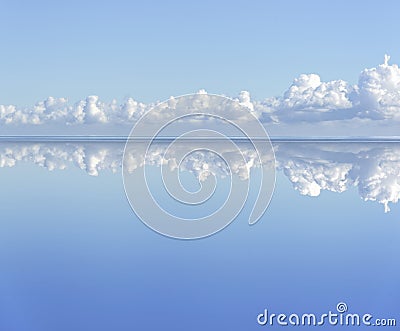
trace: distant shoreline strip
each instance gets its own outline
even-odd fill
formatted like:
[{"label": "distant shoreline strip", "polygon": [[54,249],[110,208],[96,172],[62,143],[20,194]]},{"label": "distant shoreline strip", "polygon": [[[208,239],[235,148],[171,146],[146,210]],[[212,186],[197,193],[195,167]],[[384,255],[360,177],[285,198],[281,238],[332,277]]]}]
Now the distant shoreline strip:
[{"label": "distant shoreline strip", "polygon": [[[148,141],[163,142],[169,142],[174,141],[178,137],[158,137],[153,139],[150,137],[139,137],[115,136],[103,136],[91,135],[87,136],[83,135],[6,135],[0,135],[0,142],[122,142],[131,141],[144,142]],[[273,136],[269,138],[271,142],[361,142],[381,142],[390,143],[388,142],[400,143],[400,136],[390,137],[300,137],[278,136]],[[266,137],[252,137],[248,138],[244,137],[230,137],[231,140],[239,142],[249,142],[250,140],[257,141],[267,141]],[[200,140],[215,141],[221,141],[225,138],[205,137],[187,138],[181,137],[180,140],[187,141],[196,141]]]}]

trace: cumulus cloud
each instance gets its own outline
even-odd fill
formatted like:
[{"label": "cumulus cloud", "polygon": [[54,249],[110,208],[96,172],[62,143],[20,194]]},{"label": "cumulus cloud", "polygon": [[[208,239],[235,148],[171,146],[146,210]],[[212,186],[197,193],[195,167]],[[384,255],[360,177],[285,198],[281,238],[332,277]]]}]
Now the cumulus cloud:
[{"label": "cumulus cloud", "polygon": [[[75,166],[85,171],[92,176],[97,176],[103,171],[108,170],[114,173],[120,170],[125,146],[123,142],[91,142],[79,143],[71,142],[67,143],[61,142],[48,143],[36,142],[17,142],[13,143],[0,143],[0,168],[13,167],[20,163],[32,163],[50,170],[64,170],[71,166]],[[166,152],[169,145],[165,143],[153,144],[146,153],[147,143],[143,142],[138,142],[126,149],[127,157],[124,165],[130,173],[145,165],[156,166],[167,165],[170,170],[174,170],[179,167],[181,171],[187,171],[192,173],[200,180],[204,180],[210,176],[225,177],[231,172],[243,179],[248,179],[248,170],[259,166],[257,153],[248,145],[242,145],[243,159],[238,153],[236,149],[229,147],[226,143],[219,147],[217,142],[212,147],[219,150],[223,159],[215,154],[207,151],[198,151],[191,153],[180,163],[179,155],[192,143],[183,143],[172,149],[168,149],[168,155]],[[273,160],[264,158],[264,162],[272,165]],[[224,159],[230,161],[231,169],[229,169]]]},{"label": "cumulus cloud", "polygon": [[71,105],[66,98],[58,98],[50,97],[43,101],[39,102],[32,107],[20,108],[13,105],[0,105],[0,126],[36,125],[51,124],[55,125],[60,124],[70,125],[91,124],[131,124],[145,112],[153,106],[153,104],[144,104],[130,98],[119,104],[115,99],[108,103],[101,101],[98,96],[92,95]]},{"label": "cumulus cloud", "polygon": [[[345,123],[350,129],[345,133],[354,134],[352,130],[362,126],[373,126],[378,123],[383,128],[392,123],[398,123],[400,119],[400,68],[395,64],[389,64],[390,56],[385,56],[384,62],[376,67],[363,70],[360,74],[357,85],[352,85],[342,80],[338,80],[323,82],[318,74],[303,74],[296,78],[282,96],[268,98],[262,101],[252,100],[250,93],[243,90],[236,98],[240,104],[261,119],[268,129],[281,135],[285,134],[284,125],[291,124],[294,131],[301,123],[314,123],[314,128],[318,129],[317,123],[330,123],[337,128],[338,122]],[[130,98],[120,103],[115,100],[104,102],[97,96],[89,96],[72,104],[65,98],[57,98],[51,97],[38,103],[32,107],[19,107],[15,105],[0,105],[0,131],[12,134],[11,128],[22,128],[47,126],[54,127],[60,126],[77,128],[82,127],[96,127],[100,132],[103,127],[119,126],[126,129],[115,129],[116,133],[129,134],[127,127],[131,127],[145,112],[155,106],[158,102],[145,104]],[[185,104],[172,97],[165,104],[166,111],[161,111],[157,116],[169,118],[178,115]],[[216,107],[215,113],[222,116],[231,110],[221,107]],[[198,98],[208,93],[204,90],[199,90],[197,94]],[[238,110],[235,114],[239,117],[244,114]],[[378,130],[381,135],[385,130]],[[95,130],[89,134],[96,134]]]},{"label": "cumulus cloud", "polygon": [[13,167],[20,163],[32,163],[45,168],[50,171],[57,170],[64,170],[71,166],[77,167],[85,171],[92,176],[98,176],[102,170],[109,170],[116,173],[120,169],[123,152],[123,148],[122,144],[118,145],[114,143],[86,143],[82,144],[78,143],[25,143],[0,143],[0,168],[9,167]]},{"label": "cumulus cloud", "polygon": [[[385,213],[390,211],[390,203],[398,203],[400,196],[400,146],[396,144],[290,143],[274,143],[277,170],[282,171],[298,192],[303,195],[317,197],[324,191],[340,193],[356,187],[361,198],[366,201],[375,201],[383,205]],[[123,142],[49,143],[24,143],[0,143],[0,168],[11,167],[24,162],[34,163],[51,171],[77,167],[92,176],[97,176],[103,171],[120,172],[125,144]],[[147,144],[138,142],[128,152],[124,166],[131,172],[145,164],[159,167],[164,164],[171,170],[178,169],[190,172],[202,182],[210,176],[225,177],[230,173],[227,164],[219,157],[212,153],[199,151],[189,155],[180,164],[177,156],[181,153],[177,150],[165,155],[168,144],[162,143],[153,145],[145,157]],[[248,179],[248,171],[259,167],[258,158],[251,146],[243,144],[240,147],[245,159],[240,158],[230,147],[220,150],[221,155],[230,161],[231,173],[244,180]],[[273,160],[264,158],[262,162],[268,166],[273,164]]]},{"label": "cumulus cloud", "polygon": [[[181,141],[173,144],[173,147],[166,143],[153,143],[147,151],[147,143],[136,143],[127,145],[124,167],[130,173],[134,172],[138,167],[142,167],[144,164],[154,166],[166,165],[172,171],[178,169],[192,173],[198,180],[203,181],[212,176],[224,178],[230,174],[238,176],[241,180],[247,180],[249,177],[249,170],[260,167],[260,161],[257,153],[253,146],[247,143],[236,143],[237,148],[227,142],[212,141],[212,150],[220,154],[218,155],[205,149],[210,143],[191,141]],[[268,167],[273,167],[273,154],[263,156],[261,162]]]},{"label": "cumulus cloud", "polygon": [[353,187],[357,188],[362,199],[366,201],[376,201],[384,206],[384,212],[390,211],[389,203],[397,203],[400,198],[400,146],[383,144],[337,144],[311,143],[303,144],[283,143],[275,145],[278,168],[288,177],[294,188],[303,195],[314,196],[319,196],[322,191],[343,192]]},{"label": "cumulus cloud", "polygon": [[360,74],[357,90],[356,104],[358,101],[359,110],[366,115],[371,114],[371,115],[375,114],[380,117],[400,120],[400,68],[396,65],[389,65],[388,60],[389,62],[390,57],[386,55],[384,62],[376,68],[366,69]]},{"label": "cumulus cloud", "polygon": [[292,84],[282,97],[268,98],[263,105],[272,113],[276,121],[282,122],[295,121],[317,121],[342,120],[356,118],[367,118],[375,120],[383,119],[400,120],[400,69],[396,64],[390,65],[389,61],[390,57],[385,54],[384,63],[374,68],[362,70],[357,84],[353,86],[342,80],[323,82],[317,74],[303,74],[294,80]]},{"label": "cumulus cloud", "polygon": [[303,74],[294,80],[292,84],[282,97],[268,99],[266,104],[282,121],[293,120],[310,120],[317,114],[322,114],[330,112],[332,114],[334,110],[348,109],[352,107],[352,103],[350,97],[354,90],[349,84],[341,80],[326,82],[322,82],[319,76],[315,74]]}]

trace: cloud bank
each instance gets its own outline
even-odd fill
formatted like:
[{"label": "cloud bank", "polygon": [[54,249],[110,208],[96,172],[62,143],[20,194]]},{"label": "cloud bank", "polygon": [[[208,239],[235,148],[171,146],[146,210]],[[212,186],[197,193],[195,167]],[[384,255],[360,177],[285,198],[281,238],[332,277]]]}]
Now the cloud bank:
[{"label": "cloud bank", "polygon": [[[400,120],[400,68],[395,64],[389,64],[390,56],[385,56],[383,63],[374,68],[366,69],[361,72],[357,84],[353,86],[342,80],[324,82],[317,74],[303,74],[295,79],[282,96],[268,98],[262,101],[252,100],[249,91],[243,91],[235,98],[258,117],[272,135],[303,135],[307,133],[314,135],[362,135],[366,134],[385,135],[399,135],[396,130]],[[23,133],[60,134],[116,134],[127,135],[131,126],[147,111],[158,103],[145,104],[130,98],[122,102],[115,100],[104,102],[97,96],[89,96],[72,104],[65,98],[50,97],[31,107],[19,107],[15,105],[0,105],[0,134],[19,134]],[[166,104],[170,112],[180,112],[174,106],[177,100],[171,97]],[[173,116],[173,113],[165,112],[159,116]],[[208,93],[201,89],[198,94]]]},{"label": "cloud bank", "polygon": [[[291,183],[294,189],[303,195],[315,197],[320,195],[324,190],[339,193],[355,188],[363,200],[378,202],[384,206],[384,211],[389,212],[389,203],[398,203],[400,196],[400,148],[399,144],[372,143],[368,144],[354,143],[349,144],[339,143],[278,143],[274,144],[277,170],[283,172]],[[22,143],[0,143],[0,168],[7,167],[13,167],[20,163],[32,163],[50,170],[62,170],[72,167],[77,167],[92,176],[97,176],[105,171],[120,172],[125,144],[112,142],[65,143]],[[213,154],[205,152],[199,152],[191,154],[179,165],[176,156],[176,151],[166,158],[164,154],[169,144],[154,144],[144,160],[146,143],[137,143],[133,149],[129,150],[125,165],[131,173],[145,164],[155,166],[167,165],[169,169],[173,170],[180,166],[180,170],[190,172],[200,180],[205,180],[210,176],[223,177],[229,175],[229,170],[224,162]],[[231,149],[224,149],[220,151],[223,156],[233,160],[231,172],[245,181],[249,170],[259,167],[258,159],[251,145],[242,145],[241,149],[245,159],[233,158]],[[274,160],[263,158],[263,164],[272,165]]]},{"label": "cloud bank", "polygon": [[389,203],[397,203],[400,198],[400,146],[396,144],[391,145],[370,143],[372,144],[314,143],[294,143],[275,144],[278,167],[288,177],[294,188],[303,195],[314,196],[319,196],[323,190],[340,193],[346,191],[353,187],[357,188],[359,194],[364,201],[376,201],[384,206],[384,212],[390,211]]},{"label": "cloud bank", "polygon": [[56,98],[50,97],[43,101],[39,102],[31,108],[19,108],[13,105],[0,105],[0,125],[39,125],[52,123],[55,124],[77,125],[84,124],[92,124],[96,123],[101,124],[126,124],[127,121],[132,123],[153,105],[152,104],[146,105],[129,98],[123,104],[118,104],[116,99],[109,103],[101,102],[98,96],[88,96],[85,100],[81,100],[71,105],[66,98]]}]

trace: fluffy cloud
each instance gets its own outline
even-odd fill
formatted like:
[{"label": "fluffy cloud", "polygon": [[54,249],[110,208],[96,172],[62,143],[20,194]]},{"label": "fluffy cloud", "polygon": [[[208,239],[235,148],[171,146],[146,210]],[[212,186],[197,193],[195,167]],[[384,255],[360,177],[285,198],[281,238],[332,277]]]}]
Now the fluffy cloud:
[{"label": "fluffy cloud", "polygon": [[322,82],[319,76],[315,74],[303,74],[294,80],[292,84],[282,97],[278,98],[274,98],[267,100],[267,104],[274,112],[279,112],[281,117],[286,119],[295,118],[299,118],[306,116],[307,112],[320,112],[324,113],[339,109],[347,109],[352,107],[352,103],[350,100],[350,96],[353,91],[353,87],[349,86],[346,82],[341,80],[328,82]]},{"label": "fluffy cloud", "polygon": [[[236,99],[242,105],[258,116],[267,126],[272,123],[278,124],[321,123],[332,122],[332,125],[338,126],[337,120],[351,122],[354,129],[360,125],[360,120],[382,121],[381,126],[387,125],[388,121],[400,121],[400,68],[395,64],[389,65],[389,56],[385,56],[384,63],[374,68],[362,70],[357,84],[353,86],[342,80],[324,82],[317,74],[303,74],[296,78],[282,96],[269,98],[262,101],[252,100],[249,91],[242,91]],[[100,127],[117,126],[126,127],[131,126],[140,116],[153,107],[157,103],[145,104],[130,98],[121,103],[114,100],[110,102],[102,102],[98,96],[90,96],[71,105],[67,99],[50,97],[38,103],[32,107],[20,107],[13,105],[0,105],[0,129],[5,129],[11,127],[35,127],[43,125],[52,126],[62,125],[72,127],[100,125]],[[182,103],[171,97],[165,105],[168,111],[163,111],[157,116],[173,117],[180,113]],[[230,110],[216,106],[216,114],[223,116]],[[208,94],[203,90],[199,90],[198,96]],[[236,112],[239,117],[244,113]],[[124,134],[130,132],[125,129]]]},{"label": "fluffy cloud", "polygon": [[[302,195],[319,196],[322,191],[343,192],[353,187],[357,189],[361,198],[366,201],[376,201],[384,206],[384,211],[389,212],[389,203],[398,203],[400,196],[400,146],[393,144],[293,143],[275,143],[276,164],[279,171],[283,172],[295,189]],[[0,143],[0,167],[13,167],[22,162],[30,162],[50,170],[61,170],[74,166],[85,171],[92,176],[97,176],[103,171],[120,172],[124,143],[89,142],[85,143],[24,143]],[[180,165],[180,170],[190,172],[200,180],[206,180],[209,176],[224,177],[230,173],[225,162],[214,154],[200,151],[190,155],[179,164],[178,149],[166,156],[164,154],[168,144],[155,144],[144,157],[147,144],[137,143],[129,150],[124,166],[131,172],[145,164],[156,166],[166,165],[171,171]],[[248,170],[259,167],[257,156],[251,146],[242,145],[241,150],[244,156],[244,161],[230,147],[220,151],[222,156],[230,161],[231,172],[244,180],[248,178]],[[263,164],[273,164],[271,159],[262,159]]]},{"label": "fluffy cloud", "polygon": [[70,106],[66,98],[56,98],[50,97],[43,101],[39,102],[31,108],[19,108],[13,105],[0,105],[0,125],[10,125],[14,126],[21,125],[61,124],[69,125],[90,124],[131,124],[145,112],[153,106],[153,104],[147,105],[129,98],[124,102],[119,105],[115,99],[109,103],[100,101],[98,96],[88,96],[85,100],[81,100]]},{"label": "fluffy cloud", "polygon": [[391,66],[388,62],[390,57],[385,55],[384,63],[375,68],[367,69],[361,72],[357,85],[353,86],[342,80],[323,82],[317,74],[303,74],[294,80],[292,84],[282,97],[268,99],[263,103],[275,120],[280,122],[297,121],[325,121],[342,120],[354,118],[369,118],[374,120],[385,119],[400,120],[400,68],[395,64]]},{"label": "fluffy cloud", "polygon": [[377,144],[336,144],[312,143],[302,144],[286,143],[275,145],[278,168],[283,171],[290,181],[295,189],[303,195],[314,196],[319,196],[322,190],[326,190],[339,193],[347,190],[352,187],[356,187],[362,199],[366,201],[376,201],[384,206],[384,212],[390,211],[389,203],[397,203],[400,198],[400,148],[397,144],[393,145]]},{"label": "fluffy cloud", "polygon": [[50,171],[67,169],[70,165],[75,166],[85,171],[90,175],[94,176],[98,176],[100,171],[105,170],[110,170],[115,173],[120,169],[123,150],[123,144],[117,145],[114,143],[88,143],[82,144],[76,143],[0,143],[0,168],[7,167],[13,167],[20,163],[32,163],[45,168]]},{"label": "fluffy cloud", "polygon": [[[119,142],[91,142],[79,143],[71,142],[67,143],[61,142],[48,143],[34,142],[22,142],[18,143],[0,143],[0,168],[7,167],[13,167],[20,163],[33,163],[50,171],[66,169],[72,165],[85,171],[92,176],[97,176],[103,171],[118,172],[121,167],[125,143]],[[205,151],[198,151],[191,153],[180,163],[179,156],[182,150],[186,151],[189,143],[183,143],[173,149],[169,149],[169,154],[165,154],[169,145],[164,143],[152,144],[146,155],[147,143],[139,142],[128,148],[125,166],[130,173],[145,164],[155,166],[167,165],[171,171],[179,167],[181,171],[187,171],[193,173],[199,180],[204,180],[211,175],[223,178],[229,174],[229,169],[223,159],[213,153]],[[248,179],[248,170],[259,165],[257,154],[253,148],[242,145],[243,159],[235,149],[229,148],[224,144],[220,149],[222,157],[229,162],[231,167],[230,171],[243,179]],[[274,161],[264,159],[264,163]],[[214,143],[213,148],[219,148]]]},{"label": "fluffy cloud", "polygon": [[356,106],[358,105],[360,109],[360,113],[367,115],[371,114],[372,115],[376,114],[379,117],[400,120],[400,68],[396,65],[389,65],[388,62],[390,58],[389,56],[385,56],[385,62],[376,68],[366,69],[360,74],[357,90]]}]

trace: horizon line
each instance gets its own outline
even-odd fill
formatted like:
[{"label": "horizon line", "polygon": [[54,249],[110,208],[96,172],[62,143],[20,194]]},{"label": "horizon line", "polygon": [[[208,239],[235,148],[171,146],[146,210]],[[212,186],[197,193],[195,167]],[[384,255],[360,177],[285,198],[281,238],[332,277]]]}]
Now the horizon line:
[{"label": "horizon line", "polygon": [[207,140],[221,141],[227,139],[237,141],[266,141],[270,140],[272,142],[310,142],[314,141],[323,142],[400,142],[400,136],[315,136],[279,136],[263,137],[227,136],[227,138],[209,137],[180,137],[172,136],[150,137],[145,136],[141,137],[118,136],[112,135],[0,135],[0,142],[73,142],[91,142],[101,141],[108,142],[145,141],[154,141],[165,142],[172,141],[177,139],[186,141]]}]

